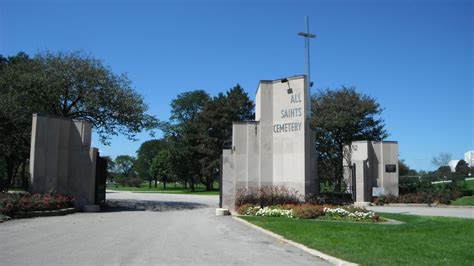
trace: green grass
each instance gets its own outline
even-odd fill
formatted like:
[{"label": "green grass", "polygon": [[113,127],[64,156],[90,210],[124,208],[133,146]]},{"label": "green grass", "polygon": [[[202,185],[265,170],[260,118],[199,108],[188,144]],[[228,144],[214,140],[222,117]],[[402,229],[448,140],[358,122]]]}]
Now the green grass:
[{"label": "green grass", "polygon": [[394,219],[405,222],[405,224],[397,225],[369,224],[364,223],[334,222],[266,217],[241,217],[256,225],[267,229],[294,241],[298,242],[327,254],[349,261],[365,265],[473,265],[474,259],[474,220],[470,219],[419,216],[398,214],[384,214],[383,217]]},{"label": "green grass", "polygon": [[451,205],[458,206],[474,206],[474,196],[466,196],[459,198],[452,202],[451,201]]},{"label": "green grass", "polygon": [[180,194],[184,194],[207,195],[219,195],[219,190],[215,189],[211,191],[205,191],[205,187],[199,186],[196,187],[194,193],[190,188],[185,189],[183,186],[179,185],[175,186],[174,184],[168,184],[166,190],[163,189],[162,185],[158,185],[156,189],[153,183],[150,189],[148,184],[143,183],[140,187],[131,187],[116,185],[110,185],[106,188],[108,189],[122,191],[127,191],[139,193],[159,193]]},{"label": "green grass", "polygon": [[474,180],[466,180],[465,182],[467,186],[467,190],[468,189],[474,190]]}]

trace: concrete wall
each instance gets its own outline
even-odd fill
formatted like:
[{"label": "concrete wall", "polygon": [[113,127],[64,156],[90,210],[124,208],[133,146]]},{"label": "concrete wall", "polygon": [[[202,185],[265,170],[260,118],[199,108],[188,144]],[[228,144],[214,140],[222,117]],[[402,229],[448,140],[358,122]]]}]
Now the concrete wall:
[{"label": "concrete wall", "polygon": [[[310,130],[306,123],[306,102],[305,79],[301,77],[299,78],[287,78],[288,82],[275,81],[271,81],[273,96],[272,100],[273,106],[273,127],[272,131],[273,145],[273,178],[274,184],[295,188],[301,193],[305,193],[306,186],[305,173],[307,171],[305,158],[310,158],[308,153],[305,141],[306,137],[305,132]],[[287,92],[290,87],[293,93]]]},{"label": "concrete wall", "polygon": [[[377,172],[377,176],[373,178],[377,180],[377,187],[381,187],[386,195],[390,194],[398,196],[399,192],[399,177],[398,154],[398,143],[393,141],[384,141],[382,142],[372,142],[372,144],[377,163],[378,163],[375,167]],[[396,171],[391,173],[386,171],[386,165],[396,165]]]},{"label": "concrete wall", "polygon": [[231,195],[235,195],[236,191],[235,184],[235,172],[234,157],[231,150],[223,150],[222,161],[222,176],[223,174],[222,183],[222,207],[234,210],[235,202],[235,196],[228,196]]},{"label": "concrete wall", "polygon": [[[344,170],[344,180],[349,186],[348,192],[353,191],[349,188],[355,185],[356,201],[370,202],[374,191],[386,195],[390,194],[395,195],[399,195],[398,156],[398,143],[393,141],[354,141],[351,145],[344,148],[345,157],[351,158],[351,163],[356,165],[356,179],[354,185],[351,169],[348,165],[346,160],[343,161]],[[387,172],[385,168],[389,165],[395,165],[395,172]]]},{"label": "concrete wall", "polygon": [[95,184],[96,164],[98,153],[97,148],[91,148],[91,123],[84,121],[77,121],[61,117],[45,116],[33,114],[32,133],[30,160],[30,172],[31,176],[30,191],[43,193],[48,192],[56,192],[66,194],[73,196],[77,207],[81,207],[85,205],[94,204],[95,198]]},{"label": "concrete wall", "polygon": [[474,167],[474,150],[470,150],[472,151],[467,151],[464,155],[464,159],[467,164],[471,167]]},{"label": "concrete wall", "polygon": [[[232,150],[224,150],[223,157],[223,207],[232,210],[235,197],[235,192],[242,188],[278,185],[294,188],[303,195],[316,193],[316,153],[313,141],[314,133],[309,127],[309,122],[307,118],[308,111],[306,102],[310,100],[304,76],[290,77],[285,83],[280,80],[268,81],[261,81],[257,89],[256,102],[256,121],[234,123],[233,127]],[[290,94],[287,87],[291,88]]]}]

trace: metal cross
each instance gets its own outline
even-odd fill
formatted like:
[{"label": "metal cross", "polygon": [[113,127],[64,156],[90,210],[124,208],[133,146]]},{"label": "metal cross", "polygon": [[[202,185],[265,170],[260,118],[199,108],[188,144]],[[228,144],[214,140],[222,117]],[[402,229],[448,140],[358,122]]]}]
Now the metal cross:
[{"label": "metal cross", "polygon": [[[310,89],[312,85],[310,78],[310,49],[309,42],[310,38],[315,38],[316,36],[315,34],[311,34],[309,31],[309,17],[305,15],[306,28],[306,32],[301,32],[297,34],[305,38],[305,56],[306,74],[307,82],[308,94],[310,100],[311,98],[311,89]],[[310,115],[311,111],[311,102],[309,99],[308,103],[309,107],[308,112]]]}]

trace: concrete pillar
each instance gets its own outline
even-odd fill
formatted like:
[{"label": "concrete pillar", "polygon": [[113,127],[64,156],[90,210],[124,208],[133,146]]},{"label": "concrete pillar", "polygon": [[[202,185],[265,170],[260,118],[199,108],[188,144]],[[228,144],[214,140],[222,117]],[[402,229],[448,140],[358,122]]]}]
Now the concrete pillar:
[{"label": "concrete pillar", "polygon": [[67,118],[51,116],[46,116],[34,114],[33,116],[31,145],[30,156],[30,172],[31,176],[30,191],[43,193],[52,192],[56,192],[74,196],[76,207],[94,204],[95,200],[95,180],[98,151],[96,148],[91,148],[91,123],[84,121],[78,121]]}]

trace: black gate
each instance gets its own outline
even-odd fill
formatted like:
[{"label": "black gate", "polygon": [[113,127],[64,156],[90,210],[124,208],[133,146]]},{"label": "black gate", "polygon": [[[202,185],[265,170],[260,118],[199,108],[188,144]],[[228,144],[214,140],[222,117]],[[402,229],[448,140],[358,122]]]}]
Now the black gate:
[{"label": "black gate", "polygon": [[352,198],[355,203],[356,200],[356,166],[355,162],[352,166]]},{"label": "black gate", "polygon": [[107,166],[107,161],[105,158],[101,157],[98,154],[97,159],[96,170],[95,199],[95,204],[98,204],[105,203],[106,189]]}]

